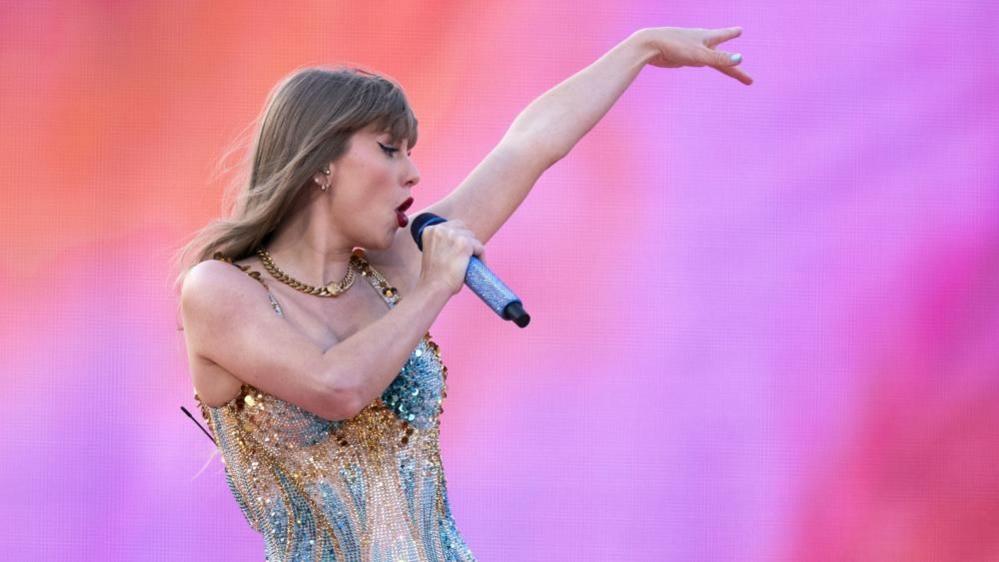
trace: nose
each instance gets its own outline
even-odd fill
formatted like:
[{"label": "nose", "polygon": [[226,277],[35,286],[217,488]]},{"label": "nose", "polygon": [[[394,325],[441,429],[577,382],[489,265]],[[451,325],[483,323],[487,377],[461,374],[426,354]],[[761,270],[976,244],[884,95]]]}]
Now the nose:
[{"label": "nose", "polygon": [[419,183],[420,179],[420,174],[415,164],[412,160],[407,158],[409,165],[406,170],[405,183],[406,187],[412,188]]}]

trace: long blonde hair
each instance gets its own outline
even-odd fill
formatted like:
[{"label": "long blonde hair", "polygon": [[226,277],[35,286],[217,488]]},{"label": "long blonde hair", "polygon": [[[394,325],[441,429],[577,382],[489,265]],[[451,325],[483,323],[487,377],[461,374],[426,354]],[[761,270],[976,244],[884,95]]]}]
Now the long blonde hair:
[{"label": "long blonde hair", "polygon": [[201,229],[177,256],[178,288],[190,267],[218,254],[234,261],[250,256],[258,247],[267,243],[269,238],[306,197],[313,193],[313,175],[348,151],[351,135],[371,125],[389,133],[395,143],[404,139],[413,147],[417,139],[417,122],[401,88],[386,78],[355,68],[334,69],[306,68],[297,71],[282,80],[269,95],[253,148],[249,178],[240,185],[229,216],[214,221]]}]

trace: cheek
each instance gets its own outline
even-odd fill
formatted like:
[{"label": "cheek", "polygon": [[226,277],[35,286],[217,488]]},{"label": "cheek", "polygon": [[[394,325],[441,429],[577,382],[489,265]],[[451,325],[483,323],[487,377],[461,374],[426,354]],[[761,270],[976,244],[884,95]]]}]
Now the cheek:
[{"label": "cheek", "polygon": [[373,192],[383,192],[391,189],[393,180],[393,170],[387,165],[376,165],[369,168],[370,187]]},{"label": "cheek", "polygon": [[399,202],[395,200],[399,198],[394,187],[392,174],[385,170],[380,170],[376,173],[371,173],[361,198],[359,211],[368,216],[375,216],[384,217],[386,213],[392,211]]},{"label": "cheek", "polygon": [[[333,214],[338,225],[355,236],[371,235],[371,228],[381,229],[382,225],[389,223],[394,216],[392,208],[394,204],[390,190],[385,189],[384,185],[375,181],[367,181],[344,187],[334,204]],[[368,176],[367,180],[373,180],[376,178]]]},{"label": "cheek", "polygon": [[355,158],[341,168],[342,175],[338,197],[336,213],[343,220],[351,224],[369,224],[373,220],[383,220],[397,203],[398,195],[394,192],[395,178],[393,167],[379,155],[373,155],[369,158]]}]

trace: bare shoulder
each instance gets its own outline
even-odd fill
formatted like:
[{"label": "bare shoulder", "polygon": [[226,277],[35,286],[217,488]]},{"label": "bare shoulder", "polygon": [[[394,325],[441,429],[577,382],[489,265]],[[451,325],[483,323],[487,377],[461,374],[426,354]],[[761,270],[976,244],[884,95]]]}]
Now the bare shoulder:
[{"label": "bare shoulder", "polygon": [[189,312],[195,315],[208,314],[231,313],[243,309],[240,304],[247,299],[258,298],[260,293],[264,292],[264,288],[235,265],[219,260],[207,260],[193,266],[185,276],[181,290],[181,303],[186,319]]},{"label": "bare shoulder", "polygon": [[267,301],[262,297],[265,290],[260,284],[234,265],[218,260],[207,260],[194,266],[186,275],[181,290],[181,311],[192,382],[199,396],[209,405],[220,405],[238,393],[243,381],[219,364],[218,350],[229,346],[233,343],[226,340],[235,333],[228,328],[253,321],[251,316],[267,308],[252,305]]},{"label": "bare shoulder", "polygon": [[192,268],[182,285],[181,309],[193,384],[203,403],[213,406],[227,403],[238,394],[241,386],[245,384],[327,419],[345,419],[356,414],[359,408],[352,392],[336,386],[340,380],[332,370],[325,354],[326,349],[318,345],[272,309],[264,286],[237,266],[221,261],[207,261]]}]

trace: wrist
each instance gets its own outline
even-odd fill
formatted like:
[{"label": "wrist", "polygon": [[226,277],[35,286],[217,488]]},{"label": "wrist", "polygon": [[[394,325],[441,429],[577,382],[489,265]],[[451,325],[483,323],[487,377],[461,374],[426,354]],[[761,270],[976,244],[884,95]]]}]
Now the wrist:
[{"label": "wrist", "polygon": [[632,50],[643,66],[648,63],[660,53],[651,37],[652,28],[643,28],[634,32],[624,41]]},{"label": "wrist", "polygon": [[453,293],[446,283],[426,278],[421,278],[416,285],[415,292],[419,293],[422,299],[426,299],[433,305],[439,305],[441,308],[449,300]]}]

